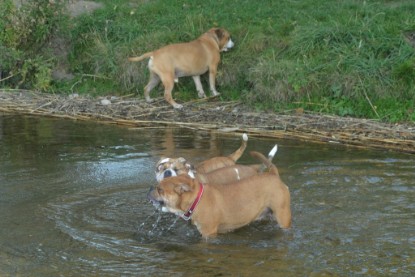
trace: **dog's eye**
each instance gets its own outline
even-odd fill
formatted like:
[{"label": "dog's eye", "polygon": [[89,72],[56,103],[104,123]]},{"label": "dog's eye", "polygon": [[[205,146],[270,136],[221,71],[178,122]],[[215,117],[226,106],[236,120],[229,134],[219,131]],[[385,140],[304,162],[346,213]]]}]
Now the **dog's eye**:
[{"label": "dog's eye", "polygon": [[158,194],[162,194],[164,192],[163,189],[158,187],[157,190]]}]

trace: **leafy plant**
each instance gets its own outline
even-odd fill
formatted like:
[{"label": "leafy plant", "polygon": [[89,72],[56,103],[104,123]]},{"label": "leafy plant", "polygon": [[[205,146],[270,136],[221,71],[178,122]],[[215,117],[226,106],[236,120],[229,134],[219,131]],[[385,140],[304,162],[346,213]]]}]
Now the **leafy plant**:
[{"label": "leafy plant", "polygon": [[35,89],[46,90],[50,87],[51,77],[51,72],[53,65],[48,48],[48,43],[54,34],[61,26],[65,19],[64,13],[65,1],[61,0],[40,0],[26,1],[19,7],[14,5],[12,0],[3,0],[0,4],[0,27],[3,31],[0,34],[0,47],[2,54],[0,57],[0,85],[4,87],[8,86]]}]

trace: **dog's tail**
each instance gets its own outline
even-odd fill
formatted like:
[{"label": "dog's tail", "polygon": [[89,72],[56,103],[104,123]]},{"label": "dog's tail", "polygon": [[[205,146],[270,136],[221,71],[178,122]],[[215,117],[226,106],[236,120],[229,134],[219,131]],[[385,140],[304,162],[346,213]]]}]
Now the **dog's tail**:
[{"label": "dog's tail", "polygon": [[257,159],[263,163],[267,168],[269,172],[279,176],[279,173],[277,167],[272,163],[272,159],[275,155],[277,151],[277,145],[275,145],[268,155],[268,159],[262,154],[260,153],[255,151],[251,151],[250,154],[253,157]]},{"label": "dog's tail", "polygon": [[[260,163],[262,164],[251,165],[249,166],[255,169],[258,173],[262,173],[268,169],[268,167],[266,163]],[[276,144],[271,150],[268,155],[268,161],[272,163],[272,161],[276,154],[278,149],[278,145]],[[255,158],[259,159],[258,157]]]},{"label": "dog's tail", "polygon": [[272,163],[272,161],[274,157],[277,152],[278,148],[278,147],[277,143],[271,150],[268,155],[268,161]]},{"label": "dog's tail", "polygon": [[242,156],[247,146],[248,137],[246,133],[244,133],[242,137],[242,142],[240,147],[234,152],[228,156],[231,159],[235,162]]},{"label": "dog's tail", "polygon": [[143,55],[136,57],[130,57],[127,59],[131,62],[138,62],[143,60],[147,58],[150,58],[153,54],[152,50],[151,52],[144,53]]}]

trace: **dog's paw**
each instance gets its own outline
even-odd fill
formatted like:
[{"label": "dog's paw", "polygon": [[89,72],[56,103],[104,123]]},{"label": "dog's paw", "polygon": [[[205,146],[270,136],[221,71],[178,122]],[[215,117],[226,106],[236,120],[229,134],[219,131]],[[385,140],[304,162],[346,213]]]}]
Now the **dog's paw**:
[{"label": "dog's paw", "polygon": [[146,98],[146,102],[149,103],[155,102],[154,101],[154,99],[148,98]]},{"label": "dog's paw", "polygon": [[175,103],[174,105],[173,103],[173,107],[176,109],[182,109],[183,107],[183,105]]},{"label": "dog's paw", "polygon": [[198,97],[201,98],[206,98],[207,97],[205,93],[203,91],[202,93],[198,93]]}]

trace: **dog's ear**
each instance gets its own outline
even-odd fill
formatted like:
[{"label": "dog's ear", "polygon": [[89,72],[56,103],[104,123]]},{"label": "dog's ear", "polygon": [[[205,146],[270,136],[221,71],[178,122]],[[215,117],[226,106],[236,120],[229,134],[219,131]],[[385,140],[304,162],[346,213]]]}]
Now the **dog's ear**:
[{"label": "dog's ear", "polygon": [[186,161],[185,166],[188,170],[195,170],[194,166],[191,164],[187,162]]},{"label": "dog's ear", "polygon": [[166,157],[161,157],[157,163],[157,165],[165,163],[170,161],[170,158]]},{"label": "dog's ear", "polygon": [[183,164],[187,163],[187,160],[185,158],[181,157],[180,158],[179,156],[178,161]]},{"label": "dog's ear", "polygon": [[174,189],[176,193],[180,195],[184,193],[184,192],[188,192],[192,190],[192,188],[187,184],[184,183],[176,185]]},{"label": "dog's ear", "polygon": [[224,34],[223,30],[220,28],[216,28],[215,31],[215,33],[219,41],[223,38]]}]

